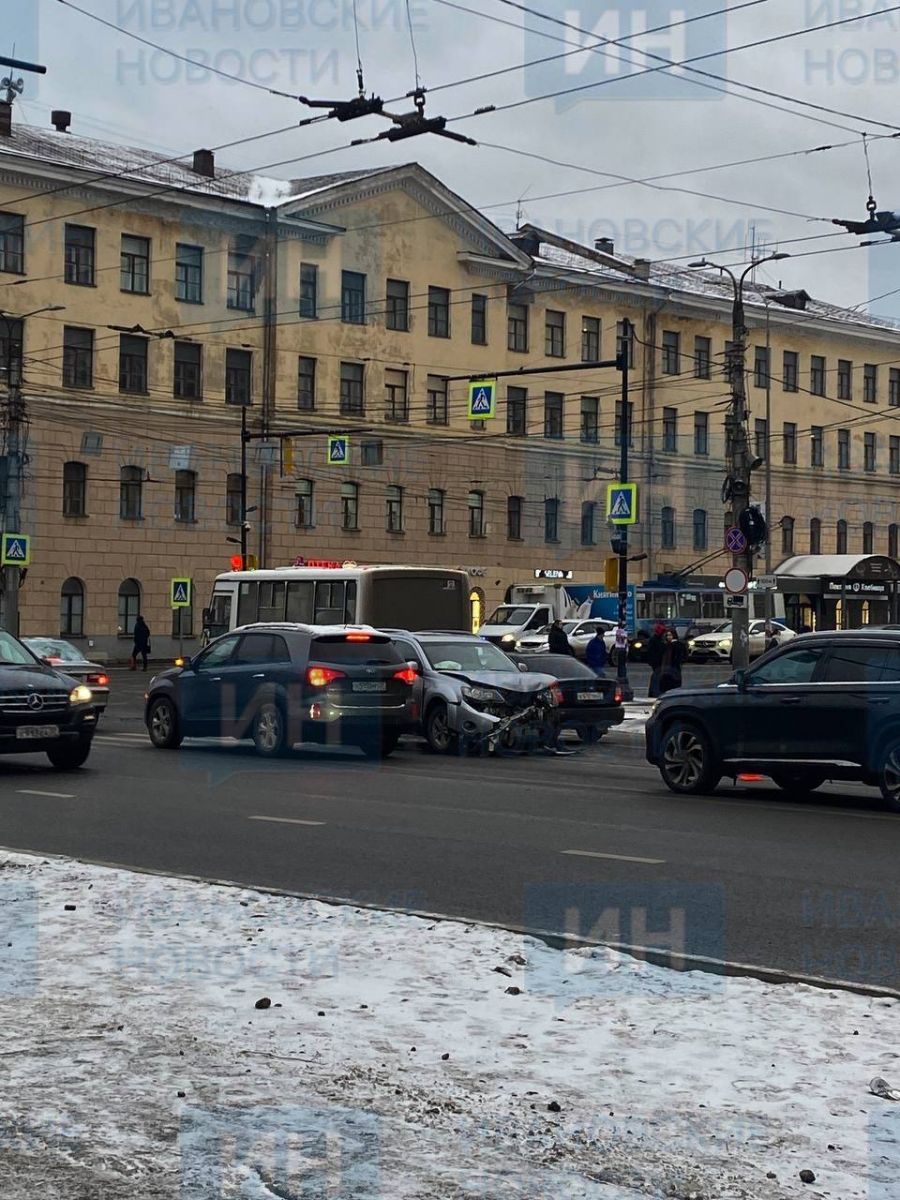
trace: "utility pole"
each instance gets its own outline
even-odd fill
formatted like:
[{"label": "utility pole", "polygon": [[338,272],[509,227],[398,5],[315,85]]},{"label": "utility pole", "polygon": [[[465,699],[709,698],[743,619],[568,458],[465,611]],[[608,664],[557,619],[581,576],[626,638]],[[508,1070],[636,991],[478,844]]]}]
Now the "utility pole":
[{"label": "utility pole", "polygon": [[[772,515],[772,449],[774,442],[771,424],[771,392],[772,372],[771,349],[770,308],[768,300],[766,306],[766,392],[765,412],[766,432],[765,475],[765,492],[766,520],[769,530],[765,545],[765,569],[767,576],[772,574],[772,543],[771,536],[773,528]],[[766,590],[766,618],[774,618],[774,592],[770,589]]]},{"label": "utility pole", "polygon": [[[620,445],[619,483],[629,483],[629,444],[631,433],[629,390],[629,376],[631,345],[631,322],[625,317],[622,322],[621,350],[617,358],[617,366],[621,374],[621,418],[619,423]],[[628,570],[628,525],[619,525],[617,529],[618,561],[618,630],[627,632]],[[627,664],[627,640],[620,635],[620,640],[624,641],[626,649],[617,653],[617,678],[624,700],[633,700],[633,694],[628,677]]]}]

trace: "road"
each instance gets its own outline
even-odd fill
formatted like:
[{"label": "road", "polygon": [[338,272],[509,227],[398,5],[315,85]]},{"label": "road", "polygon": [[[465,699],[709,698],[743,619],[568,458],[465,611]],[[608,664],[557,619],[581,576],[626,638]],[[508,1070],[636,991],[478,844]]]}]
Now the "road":
[{"label": "road", "polygon": [[806,803],[791,802],[769,785],[725,786],[712,798],[678,798],[669,793],[643,758],[642,722],[637,718],[578,756],[483,759],[435,758],[412,742],[385,764],[373,764],[354,753],[298,752],[286,763],[260,763],[248,747],[189,742],[177,754],[153,750],[139,724],[143,678],[116,673],[114,699],[85,770],[56,774],[38,758],[0,760],[0,844],[13,848],[341,898],[628,943],[670,945],[687,953],[784,971],[900,988],[900,885],[896,868],[900,819],[880,811],[874,791],[850,785],[828,788]]}]

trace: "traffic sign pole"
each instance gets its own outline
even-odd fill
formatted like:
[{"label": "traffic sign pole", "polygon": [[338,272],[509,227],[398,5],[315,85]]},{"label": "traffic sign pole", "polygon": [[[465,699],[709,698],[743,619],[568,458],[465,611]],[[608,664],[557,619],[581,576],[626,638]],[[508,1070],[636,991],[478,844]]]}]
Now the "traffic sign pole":
[{"label": "traffic sign pole", "polygon": [[[619,480],[621,484],[626,484],[629,478],[628,451],[631,427],[629,405],[629,363],[631,327],[627,317],[622,323],[621,352],[617,358],[617,366],[621,373],[620,467]],[[627,631],[628,577],[628,525],[624,523],[616,526],[618,537],[618,626],[620,631]],[[626,648],[617,652],[617,679],[623,700],[633,700],[634,693],[629,680],[627,666],[627,640],[619,633],[619,640],[624,643]]]}]

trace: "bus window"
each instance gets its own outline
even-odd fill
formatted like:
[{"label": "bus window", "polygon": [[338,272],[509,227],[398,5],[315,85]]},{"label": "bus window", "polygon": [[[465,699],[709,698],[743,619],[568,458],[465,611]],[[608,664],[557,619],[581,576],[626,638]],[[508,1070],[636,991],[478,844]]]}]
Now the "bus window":
[{"label": "bus window", "polygon": [[258,618],[258,583],[254,581],[241,582],[239,586],[238,609],[237,624],[242,625],[256,622]]},{"label": "bus window", "polygon": [[287,584],[287,596],[286,619],[291,622],[306,623],[313,623],[313,595],[314,585],[312,579],[302,581],[292,581]]},{"label": "bus window", "polygon": [[228,593],[214,593],[212,598],[208,621],[206,625],[207,631],[211,637],[217,637],[229,631],[231,626],[232,594]]},{"label": "bus window", "polygon": [[344,609],[346,623],[356,623],[357,601],[357,584],[355,580],[348,580],[346,586]]},{"label": "bus window", "polygon": [[340,625],[346,623],[345,612],[345,584],[344,580],[336,581],[319,580],[316,582],[314,623]]},{"label": "bus window", "polygon": [[279,622],[285,620],[285,596],[286,584],[282,581],[260,581],[259,586],[259,598],[258,621],[263,622]]}]

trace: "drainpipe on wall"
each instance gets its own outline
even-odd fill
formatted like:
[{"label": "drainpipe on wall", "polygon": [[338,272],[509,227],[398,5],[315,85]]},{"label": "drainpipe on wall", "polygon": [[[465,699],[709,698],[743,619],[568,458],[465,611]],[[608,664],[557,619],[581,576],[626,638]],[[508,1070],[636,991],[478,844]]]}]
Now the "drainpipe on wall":
[{"label": "drainpipe on wall", "polygon": [[657,319],[668,303],[667,297],[651,310],[646,298],[643,303],[644,367],[642,385],[642,413],[645,456],[645,500],[641,503],[642,519],[642,550],[648,555],[644,570],[644,578],[653,579],[655,572],[653,525],[655,462],[655,412],[657,365]]},{"label": "drainpipe on wall", "polygon": [[[265,209],[263,329],[263,366],[262,433],[268,435],[274,422],[277,378],[277,316],[278,266],[278,213],[275,207]],[[260,545],[259,561],[262,568],[269,565],[273,484],[271,467],[264,463],[260,469],[259,539]]]}]

